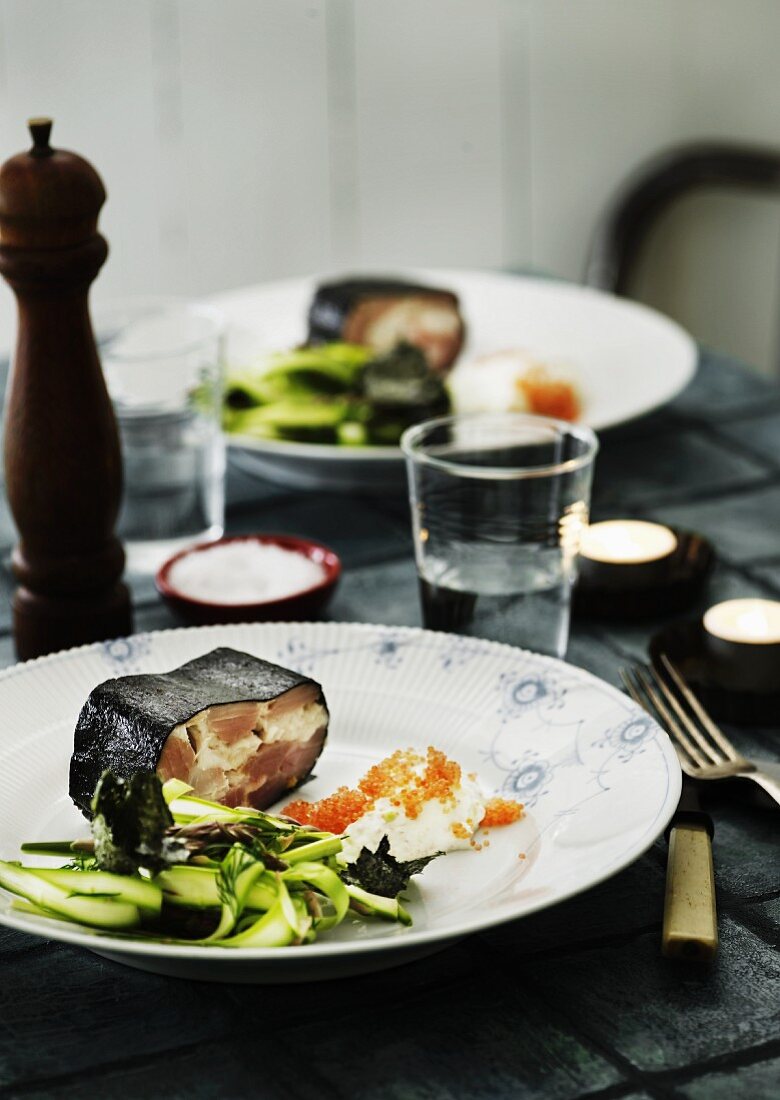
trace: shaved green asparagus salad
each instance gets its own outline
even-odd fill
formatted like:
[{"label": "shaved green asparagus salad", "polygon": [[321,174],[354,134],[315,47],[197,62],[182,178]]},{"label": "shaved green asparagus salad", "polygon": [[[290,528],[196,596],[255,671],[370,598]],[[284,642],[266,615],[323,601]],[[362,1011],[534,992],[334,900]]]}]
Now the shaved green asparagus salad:
[{"label": "shaved green asparagus salad", "polygon": [[355,864],[345,865],[337,859],[343,845],[339,836],[300,825],[289,819],[246,808],[231,808],[195,797],[190,787],[176,779],[162,784],[154,773],[142,771],[127,779],[106,771],[94,795],[91,836],[83,839],[22,844],[23,853],[67,860],[62,867],[24,866],[18,862],[0,862],[0,885],[14,895],[12,909],[148,941],[232,948],[304,945],[351,917],[357,920],[376,918],[408,924],[412,922],[399,897],[411,874],[421,871],[428,859],[404,865],[393,859],[384,843],[373,853],[364,848]]},{"label": "shaved green asparagus salad", "polygon": [[440,376],[430,368],[420,349],[404,343],[382,356],[361,345],[333,343],[306,347],[269,355],[250,368],[228,371],[223,424],[229,434],[262,439],[357,446],[397,444],[403,431],[414,423],[449,411],[449,397]]}]

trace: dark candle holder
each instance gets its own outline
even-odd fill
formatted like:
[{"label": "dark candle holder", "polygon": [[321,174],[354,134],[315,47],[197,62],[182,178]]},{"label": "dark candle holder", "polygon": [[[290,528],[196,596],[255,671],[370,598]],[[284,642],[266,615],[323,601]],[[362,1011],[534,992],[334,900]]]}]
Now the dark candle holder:
[{"label": "dark candle holder", "polygon": [[590,562],[581,570],[573,598],[573,613],[576,617],[628,622],[679,614],[694,606],[699,599],[715,562],[715,554],[711,543],[701,535],[671,527],[677,539],[677,547],[667,557],[649,563],[617,564],[598,562],[595,569]]},{"label": "dark candle holder", "polygon": [[780,718],[780,687],[776,682],[765,690],[756,690],[756,685],[745,681],[738,665],[730,669],[713,651],[701,618],[673,623],[659,631],[649,642],[649,654],[654,664],[659,667],[661,654],[665,654],[676,666],[683,677],[700,698],[703,705],[715,719],[740,725],[776,726]]}]

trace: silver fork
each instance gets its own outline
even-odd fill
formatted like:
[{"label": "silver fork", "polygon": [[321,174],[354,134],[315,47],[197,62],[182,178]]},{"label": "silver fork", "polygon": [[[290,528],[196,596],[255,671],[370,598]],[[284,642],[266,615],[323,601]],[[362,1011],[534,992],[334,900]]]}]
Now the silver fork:
[{"label": "silver fork", "polygon": [[682,769],[691,779],[714,780],[739,777],[751,780],[758,785],[780,805],[780,765],[749,760],[740,754],[710,717],[667,656],[662,654],[660,659],[667,676],[661,675],[656,668],[641,665],[621,669],[621,678],[631,697],[652,716],[657,718],[673,740]]}]

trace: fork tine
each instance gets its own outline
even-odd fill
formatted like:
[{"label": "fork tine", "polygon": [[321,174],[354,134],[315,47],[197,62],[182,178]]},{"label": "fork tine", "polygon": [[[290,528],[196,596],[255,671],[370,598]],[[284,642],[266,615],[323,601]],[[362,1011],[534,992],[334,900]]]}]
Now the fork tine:
[{"label": "fork tine", "polygon": [[695,721],[686,710],[670,684],[650,665],[649,674],[653,682],[676,713],[685,730],[711,763],[720,764],[724,763],[723,756],[711,743],[697,725]]},{"label": "fork tine", "polygon": [[[681,764],[687,769],[694,768],[707,763],[658,698],[657,693],[642,680],[639,666],[631,669],[621,669],[620,674],[631,697],[647,712],[654,718],[659,718],[675,742],[675,747],[681,759]],[[631,679],[631,673],[644,690],[644,696]]]},{"label": "fork tine", "polygon": [[691,710],[696,716],[722,752],[731,760],[738,760],[741,756],[710,717],[695,695],[688,686],[675,666],[664,652],[660,656],[662,664],[676,685]]},{"label": "fork tine", "polygon": [[633,700],[643,709],[647,711],[648,709],[646,702],[634,684],[630,677],[630,670],[624,667],[620,669],[620,676],[627,691]]},{"label": "fork tine", "polygon": [[627,691],[631,697],[653,720],[658,721],[659,717],[652,704],[640,688],[631,678],[632,674],[638,681],[637,668],[626,668],[624,667],[620,669],[620,676]]},{"label": "fork tine", "polygon": [[[659,716],[648,699],[634,683],[631,678],[631,672],[637,678],[637,669],[620,668],[620,675],[626,689],[633,700],[647,713],[655,720],[659,721]],[[672,737],[673,744],[680,763],[684,770],[689,772],[697,768],[696,762],[690,759],[680,744]]]},{"label": "fork tine", "polygon": [[666,730],[686,753],[695,766],[705,766],[710,762],[695,744],[691,741],[686,732],[666,705],[665,701],[659,694],[652,681],[647,675],[643,667],[637,666],[634,670],[635,677],[642,687],[658,713]]}]

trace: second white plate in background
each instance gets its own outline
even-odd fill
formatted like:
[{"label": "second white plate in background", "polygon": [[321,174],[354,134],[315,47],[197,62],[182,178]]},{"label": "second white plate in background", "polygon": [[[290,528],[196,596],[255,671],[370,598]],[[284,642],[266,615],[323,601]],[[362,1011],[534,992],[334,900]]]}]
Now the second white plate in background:
[{"label": "second white plate in background", "polygon": [[[668,402],[688,384],[696,371],[697,353],[694,341],[679,325],[648,307],[580,286],[548,280],[492,273],[440,270],[390,271],[399,277],[452,289],[459,295],[468,331],[463,358],[509,348],[524,348],[539,358],[570,367],[581,387],[584,399],[584,421],[597,431],[629,421]],[[398,447],[354,448],[230,437],[236,461],[245,469],[295,488],[378,491],[403,481],[403,462]],[[214,296],[207,301],[223,310],[231,331],[227,357],[242,360],[253,353],[290,348],[306,339],[308,309],[315,287],[329,276],[262,284]]]}]

